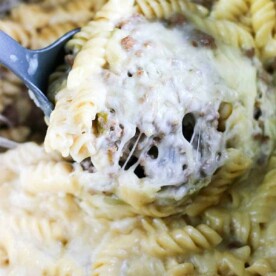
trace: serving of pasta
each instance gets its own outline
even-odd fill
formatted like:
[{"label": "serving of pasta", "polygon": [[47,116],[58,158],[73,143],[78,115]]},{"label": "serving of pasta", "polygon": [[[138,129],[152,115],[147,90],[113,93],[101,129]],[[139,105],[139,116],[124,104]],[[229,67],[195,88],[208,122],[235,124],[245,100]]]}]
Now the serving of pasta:
[{"label": "serving of pasta", "polygon": [[0,275],[73,275],[173,275],[231,275],[276,275],[276,11],[276,3],[272,0],[40,0],[32,1],[0,1],[0,28],[24,46],[33,49],[45,47],[69,30],[80,27],[80,31],[67,43],[64,62],[49,78],[48,96],[55,106],[50,118],[43,118],[43,114],[28,97],[28,92],[20,80],[4,67],[0,67]]}]

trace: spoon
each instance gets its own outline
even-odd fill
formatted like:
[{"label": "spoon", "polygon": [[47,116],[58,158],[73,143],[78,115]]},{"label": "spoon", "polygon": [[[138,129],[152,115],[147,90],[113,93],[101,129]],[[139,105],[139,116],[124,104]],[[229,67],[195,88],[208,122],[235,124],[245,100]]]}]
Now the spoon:
[{"label": "spoon", "polygon": [[11,37],[2,31],[0,31],[0,64],[2,64],[9,69],[23,81],[30,91],[30,96],[37,106],[42,110],[46,117],[49,117],[53,109],[53,105],[46,96],[46,92],[47,90],[49,77],[59,65],[63,63],[65,54],[64,47],[67,42],[80,30],[78,28],[67,33],[49,46],[45,48],[37,50],[30,50],[23,47]]}]

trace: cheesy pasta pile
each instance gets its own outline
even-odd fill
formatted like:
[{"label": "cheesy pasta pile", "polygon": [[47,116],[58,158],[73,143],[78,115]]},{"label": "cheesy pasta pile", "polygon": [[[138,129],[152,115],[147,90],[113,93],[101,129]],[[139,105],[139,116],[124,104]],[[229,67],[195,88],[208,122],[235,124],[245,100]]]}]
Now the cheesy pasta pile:
[{"label": "cheesy pasta pile", "polygon": [[3,4],[0,28],[26,47],[36,49],[48,45],[67,31],[79,27],[83,28],[66,46],[67,54],[64,64],[51,76],[48,96],[56,104],[46,127],[41,113],[28,98],[23,84],[7,69],[0,67],[0,234],[0,275],[223,275],[274,275],[276,271],[276,94],[275,86],[276,34],[276,8],[273,0],[198,1],[178,0],[45,0]]}]

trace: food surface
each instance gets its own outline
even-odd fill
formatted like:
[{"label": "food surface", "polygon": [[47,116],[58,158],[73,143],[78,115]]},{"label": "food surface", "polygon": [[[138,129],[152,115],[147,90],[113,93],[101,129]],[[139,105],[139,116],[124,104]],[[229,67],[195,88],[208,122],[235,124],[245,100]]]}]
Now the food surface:
[{"label": "food surface", "polygon": [[67,45],[65,63],[50,77],[49,96],[56,106],[50,118],[44,121],[39,111],[28,98],[24,87],[11,72],[1,67],[0,75],[0,209],[0,275],[273,275],[276,271],[276,160],[275,143],[276,139],[275,38],[276,17],[273,1],[193,1],[175,0],[171,1],[143,0],[135,1],[45,0],[18,4],[17,1],[0,4],[0,28],[29,48],[44,47],[69,29],[81,26],[81,30]]},{"label": "food surface", "polygon": [[[257,58],[249,57],[244,53],[197,29],[185,18],[185,14],[173,14],[166,20],[147,21],[144,16],[135,14],[130,1],[124,12],[116,16],[116,8],[114,8],[114,18],[108,15],[104,20],[101,12],[91,24],[93,30],[91,35],[85,28],[76,36],[75,40],[82,36],[86,37],[81,49],[76,50],[74,38],[68,45],[71,56],[67,81],[62,77],[60,89],[55,92],[56,107],[51,116],[45,142],[48,152],[57,150],[65,157],[71,156],[78,163],[89,157],[94,168],[87,181],[91,191],[114,194],[138,209],[145,209],[151,204],[165,211],[166,215],[182,211],[181,206],[186,204],[192,195],[211,183],[215,172],[219,169],[222,176],[227,174],[227,166],[240,163],[229,178],[229,184],[238,177],[244,174],[261,159],[265,161],[271,153],[274,142],[275,134],[273,123],[276,116],[275,99],[271,77],[264,72]],[[105,42],[98,46],[97,41],[104,37]],[[261,79],[260,74],[267,75],[267,82]],[[254,116],[254,112],[259,112],[259,116]],[[86,61],[92,58],[92,64]]]}]

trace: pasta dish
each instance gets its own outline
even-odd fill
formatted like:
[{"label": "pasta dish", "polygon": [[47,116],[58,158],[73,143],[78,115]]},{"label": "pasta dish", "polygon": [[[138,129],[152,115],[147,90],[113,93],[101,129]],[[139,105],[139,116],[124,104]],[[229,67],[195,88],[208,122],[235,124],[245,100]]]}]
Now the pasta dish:
[{"label": "pasta dish", "polygon": [[27,48],[35,49],[47,46],[64,33],[77,27],[82,29],[67,43],[65,61],[50,77],[47,95],[55,106],[50,118],[44,118],[40,111],[28,97],[28,92],[20,80],[4,67],[0,68],[0,275],[7,275],[239,275],[274,275],[276,271],[276,77],[276,8],[273,0],[218,0],[214,1],[184,0],[43,0],[39,1],[7,1],[0,5],[0,28]]}]

